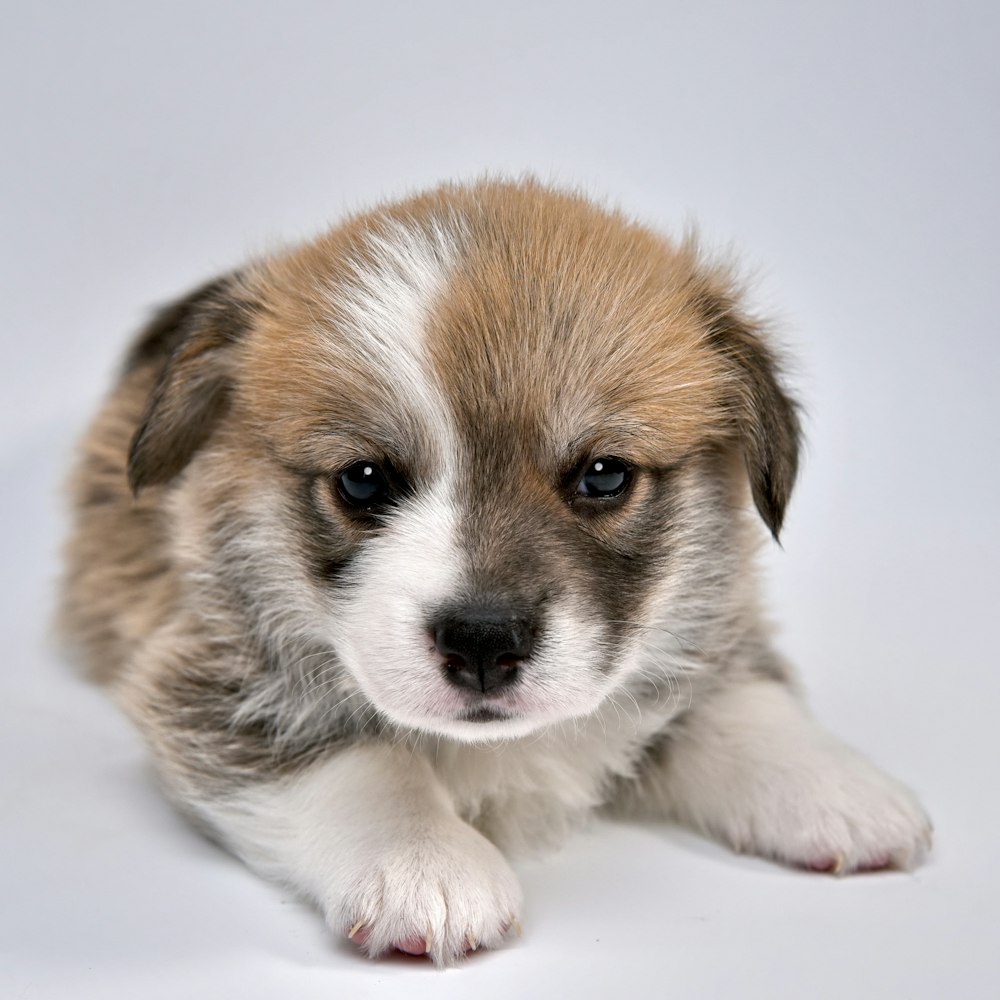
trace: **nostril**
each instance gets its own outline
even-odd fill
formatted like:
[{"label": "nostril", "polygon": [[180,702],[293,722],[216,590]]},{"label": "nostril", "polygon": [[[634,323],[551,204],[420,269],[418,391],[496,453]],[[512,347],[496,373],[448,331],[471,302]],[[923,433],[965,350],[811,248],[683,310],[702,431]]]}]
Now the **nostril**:
[{"label": "nostril", "polygon": [[444,656],[444,667],[450,672],[456,672],[469,668],[466,660],[462,657],[452,653]]},{"label": "nostril", "polygon": [[520,657],[506,656],[498,659],[494,670],[486,675],[492,682],[491,686],[496,687],[509,685],[515,682],[519,676],[520,667],[523,661]]}]

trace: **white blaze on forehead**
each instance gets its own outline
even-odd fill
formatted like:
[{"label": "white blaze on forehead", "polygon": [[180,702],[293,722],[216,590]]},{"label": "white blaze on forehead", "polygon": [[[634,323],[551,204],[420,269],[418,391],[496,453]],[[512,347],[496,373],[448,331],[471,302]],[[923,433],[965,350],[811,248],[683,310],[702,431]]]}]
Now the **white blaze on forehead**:
[{"label": "white blaze on forehead", "polygon": [[433,219],[422,225],[406,224],[395,219],[381,224],[380,231],[367,233],[365,243],[366,254],[355,257],[350,263],[350,277],[330,287],[330,297],[338,315],[330,318],[358,356],[376,372],[398,385],[400,398],[415,408],[422,419],[450,445],[454,437],[444,415],[448,411],[427,355],[426,346],[427,324],[435,303],[447,287],[448,278],[460,254],[462,239],[461,227],[456,219],[447,224]]}]

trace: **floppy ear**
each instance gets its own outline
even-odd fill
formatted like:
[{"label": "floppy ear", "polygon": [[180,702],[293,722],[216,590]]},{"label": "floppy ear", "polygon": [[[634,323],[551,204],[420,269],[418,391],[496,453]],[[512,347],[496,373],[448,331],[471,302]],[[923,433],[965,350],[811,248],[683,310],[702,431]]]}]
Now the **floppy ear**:
[{"label": "floppy ear", "polygon": [[128,481],[135,495],[145,487],[165,483],[181,472],[199,447],[203,445],[229,404],[231,349],[248,328],[252,309],[245,296],[240,297],[239,275],[231,275],[203,286],[185,298],[160,310],[133,346],[125,366],[130,371],[151,363],[163,365],[139,426],[133,438],[128,461]]},{"label": "floppy ear", "polygon": [[741,442],[755,505],[776,541],[779,535],[788,501],[796,478],[801,440],[801,431],[796,405],[780,384],[776,358],[768,347],[759,325],[741,313],[733,295],[716,291],[703,298],[711,344],[726,358],[732,369],[732,383],[728,403]]}]

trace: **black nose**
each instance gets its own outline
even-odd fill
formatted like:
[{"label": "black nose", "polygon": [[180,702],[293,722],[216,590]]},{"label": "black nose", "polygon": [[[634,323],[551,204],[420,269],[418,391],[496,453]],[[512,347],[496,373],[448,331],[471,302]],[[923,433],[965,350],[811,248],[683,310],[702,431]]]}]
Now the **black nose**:
[{"label": "black nose", "polygon": [[454,684],[486,693],[511,684],[517,679],[521,662],[530,656],[532,645],[532,629],[529,620],[515,614],[480,608],[464,608],[443,616],[432,626],[436,648],[445,659],[444,669],[447,679]]}]

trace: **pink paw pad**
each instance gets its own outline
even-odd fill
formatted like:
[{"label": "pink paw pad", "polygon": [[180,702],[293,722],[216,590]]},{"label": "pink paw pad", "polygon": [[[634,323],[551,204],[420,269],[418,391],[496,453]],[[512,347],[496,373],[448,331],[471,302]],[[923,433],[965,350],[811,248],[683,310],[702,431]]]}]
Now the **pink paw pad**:
[{"label": "pink paw pad", "polygon": [[802,866],[804,870],[812,872],[838,874],[843,870],[843,863],[838,859],[828,859],[804,863]]},{"label": "pink paw pad", "polygon": [[863,863],[854,870],[859,873],[863,873],[883,871],[898,867],[892,857],[885,856]]},{"label": "pink paw pad", "polygon": [[414,936],[395,942],[394,946],[397,951],[410,955],[417,956],[423,956],[428,952],[427,941],[423,938]]},{"label": "pink paw pad", "polygon": [[[414,956],[424,956],[429,950],[429,939],[417,936],[412,936],[400,940],[393,943],[394,949],[401,953]],[[347,931],[346,937],[362,948],[366,943],[370,935],[369,929],[360,921]]]},{"label": "pink paw pad", "polygon": [[838,875],[883,871],[894,867],[892,856],[886,855],[853,867],[847,867],[844,858],[838,857],[824,859],[814,862],[805,863],[802,867],[808,871]]},{"label": "pink paw pad", "polygon": [[[400,940],[393,943],[393,948],[401,953],[413,956],[424,956],[430,952],[430,937],[411,936]],[[365,926],[363,921],[359,921],[346,932],[346,937],[360,947],[364,947],[370,935],[369,927]],[[466,936],[463,944],[462,953],[466,955],[479,950],[479,943],[470,931]],[[504,925],[503,931],[505,935],[512,926],[520,937],[520,925],[514,920],[510,923]]]}]

